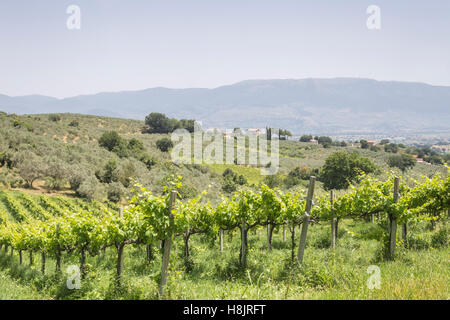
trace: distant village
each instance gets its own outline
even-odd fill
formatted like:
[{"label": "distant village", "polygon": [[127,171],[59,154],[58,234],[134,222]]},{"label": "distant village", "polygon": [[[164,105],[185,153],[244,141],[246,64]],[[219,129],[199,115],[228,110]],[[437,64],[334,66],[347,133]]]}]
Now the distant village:
[{"label": "distant village", "polygon": [[[339,141],[343,142],[341,146],[358,147],[374,150],[383,150],[383,145],[390,144],[408,146],[417,150],[424,149],[428,150],[428,154],[421,152],[408,152],[415,158],[417,163],[430,164],[435,163],[437,159],[430,159],[430,155],[435,158],[439,155],[444,156],[450,154],[450,141],[442,141],[432,144],[421,141],[417,141],[407,137],[391,137],[381,136],[367,140],[366,136],[349,135],[345,136],[321,136],[305,135],[301,136],[293,135],[289,130],[269,128],[237,128],[231,129],[209,128],[203,131],[215,134],[220,134],[224,137],[232,137],[238,135],[255,135],[257,136],[270,134],[269,140],[277,139],[281,140],[300,141],[314,145],[324,144],[321,139],[328,139],[331,144],[332,139],[334,145],[339,145]],[[363,142],[366,146],[362,147]]]}]

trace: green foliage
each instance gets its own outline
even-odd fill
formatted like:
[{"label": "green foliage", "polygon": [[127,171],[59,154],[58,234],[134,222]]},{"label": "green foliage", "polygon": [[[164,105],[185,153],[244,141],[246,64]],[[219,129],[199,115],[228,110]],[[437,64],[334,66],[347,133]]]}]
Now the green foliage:
[{"label": "green foliage", "polygon": [[442,165],[444,164],[444,160],[438,155],[432,155],[430,156],[426,156],[424,157],[424,161],[425,161],[432,164],[438,165]]},{"label": "green foliage", "polygon": [[149,155],[149,154],[144,152],[139,154],[138,159],[140,161],[145,165],[148,170],[149,170],[154,166],[157,164],[157,160]]},{"label": "green foliage", "polygon": [[125,190],[122,184],[117,182],[113,182],[109,184],[107,191],[107,197],[109,201],[116,203],[120,202],[121,198],[124,196],[125,192]]},{"label": "green foliage", "polygon": [[69,124],[69,126],[78,128],[79,126],[79,121],[77,120],[72,120]]},{"label": "green foliage", "polygon": [[390,144],[386,144],[384,147],[385,152],[396,153],[398,152],[398,148],[399,149],[397,144],[393,143],[388,143]]},{"label": "green foliage", "polygon": [[122,150],[126,150],[126,143],[124,139],[120,137],[120,135],[115,131],[110,131],[106,132],[100,137],[98,142],[100,146],[105,148],[109,151],[119,152],[119,153],[124,151]]},{"label": "green foliage", "polygon": [[229,180],[229,181],[242,186],[247,184],[247,182],[246,178],[242,175],[237,175],[232,169],[228,168],[223,172],[222,176],[223,176],[225,180]]},{"label": "green foliage", "polygon": [[29,151],[24,151],[16,156],[16,167],[20,176],[21,176],[26,183],[28,187],[33,187],[33,182],[46,174],[46,169],[44,164],[39,157],[38,157],[33,153]]},{"label": "green foliage", "polygon": [[61,117],[57,114],[50,114],[48,118],[50,121],[57,122],[61,121]]},{"label": "green foliage", "polygon": [[157,148],[163,152],[168,152],[172,147],[173,149],[173,142],[168,138],[164,138],[157,140],[156,143]]},{"label": "green foliage", "polygon": [[74,165],[68,169],[68,176],[67,176],[71,190],[77,191],[83,182],[84,181],[88,178],[89,174],[87,173],[85,169],[78,165]]},{"label": "green foliage", "polygon": [[325,163],[320,172],[320,179],[324,184],[324,188],[328,190],[335,189],[346,189],[351,183],[356,181],[359,175],[363,173],[369,174],[376,170],[376,166],[370,159],[360,156],[355,152],[351,154],[344,152],[337,152],[332,154],[326,159]]},{"label": "green foliage", "polygon": [[320,136],[318,139],[318,143],[322,145],[325,148],[327,148],[331,146],[333,141],[332,140],[330,137],[326,136]]},{"label": "green foliage", "polygon": [[308,142],[312,139],[313,139],[312,135],[302,135],[299,140],[301,142]]},{"label": "green foliage", "polygon": [[314,175],[314,176],[318,176],[319,170],[317,169],[309,169],[304,166],[300,167],[297,167],[290,171],[288,175],[284,180],[284,183],[287,188],[290,188],[301,183],[302,180],[309,180],[310,177]]},{"label": "green foliage", "polygon": [[387,162],[390,167],[395,167],[399,168],[402,172],[404,172],[409,168],[413,168],[416,164],[416,159],[410,155],[406,154],[399,154],[397,155],[393,155],[388,158]]},{"label": "green foliage", "polygon": [[171,119],[167,118],[167,116],[161,113],[150,113],[145,119],[145,123],[146,125],[143,129],[143,133],[169,133],[175,130],[177,126],[177,120],[175,119]]},{"label": "green foliage", "polygon": [[7,168],[11,169],[13,164],[13,155],[10,153],[6,151],[2,152],[0,152],[0,167],[6,166]]},{"label": "green foliage", "polygon": [[431,245],[434,249],[435,248],[447,247],[449,243],[449,230],[447,226],[446,226],[442,228],[437,232],[435,234],[434,232],[431,238]]},{"label": "green foliage", "polygon": [[[117,176],[118,180],[120,181],[122,185],[128,188],[131,184],[132,180],[136,177],[137,174],[136,169],[134,165],[130,160],[122,165],[120,169],[118,169]],[[113,170],[117,170],[117,168]]]},{"label": "green foliage", "polygon": [[[148,154],[145,150],[144,144],[139,140],[135,138],[128,140],[121,138],[117,132],[113,131],[109,131],[104,133],[99,140],[99,145],[118,155],[120,158],[133,157],[137,159],[143,163],[147,168],[149,170],[156,164],[156,160]],[[126,183],[122,183],[126,186],[130,183]],[[105,181],[107,183],[111,182]]]},{"label": "green foliage", "polygon": [[133,138],[128,141],[128,150],[129,150],[134,153],[138,153],[143,151],[145,150],[144,145],[141,141],[135,138]]},{"label": "green foliage", "polygon": [[12,123],[14,128],[24,128],[28,130],[29,132],[33,132],[34,130],[34,126],[31,124],[18,119],[14,119]]},{"label": "green foliage", "polygon": [[195,120],[189,120],[183,119],[179,121],[175,119],[168,118],[165,114],[159,113],[150,113],[145,119],[145,126],[142,130],[143,133],[170,133],[177,129],[185,129],[190,132],[194,132]]},{"label": "green foliage", "polygon": [[368,149],[370,145],[369,144],[367,140],[362,139],[361,141],[360,139],[360,144],[362,149]]},{"label": "green foliage", "polygon": [[46,163],[45,175],[47,178],[47,187],[51,190],[58,190],[62,188],[65,184],[67,180],[67,173],[68,169],[67,164],[56,156],[51,156],[44,159]]},{"label": "green foliage", "polygon": [[110,159],[105,165],[102,171],[98,171],[95,173],[97,178],[100,182],[110,184],[108,183],[116,182],[119,180],[118,173],[118,165],[115,159]]},{"label": "green foliage", "polygon": [[82,197],[92,201],[93,200],[103,200],[105,197],[105,192],[104,188],[99,182],[96,177],[90,176],[87,179],[82,182],[80,186],[77,190],[77,194]]},{"label": "green foliage", "polygon": [[[286,140],[288,136],[292,136],[292,134],[289,130],[285,129],[279,129],[279,137],[282,139]],[[271,134],[271,129],[270,132]]]},{"label": "green foliage", "polygon": [[317,174],[317,170],[311,169],[309,169],[304,166],[300,167],[297,167],[290,171],[288,175],[289,176],[301,179],[302,180],[309,180],[310,176],[316,174]]},{"label": "green foliage", "polygon": [[267,175],[263,180],[264,184],[265,184],[271,188],[273,188],[281,186],[283,182],[283,180],[280,175],[276,174],[272,175]]},{"label": "green foliage", "polygon": [[224,184],[223,182],[222,190],[227,193],[232,193],[236,191],[237,189],[236,183],[231,179],[227,177],[227,178],[224,179]]},{"label": "green foliage", "polygon": [[[86,210],[79,207],[74,211],[68,208],[75,208],[74,202],[53,197],[39,196],[44,211],[52,211],[56,216],[36,215],[43,219],[37,219],[27,212],[36,210],[37,205],[30,195],[26,203],[8,192],[0,192],[0,244],[12,247],[16,250],[45,251],[51,259],[61,250],[79,256],[83,253],[94,256],[98,255],[103,248],[107,248],[110,256],[93,257],[89,262],[95,264],[95,269],[87,268],[89,281],[95,281],[113,267],[117,257],[115,248],[119,244],[125,245],[155,244],[171,235],[202,234],[206,237],[197,237],[191,251],[191,271],[187,273],[179,272],[187,269],[175,258],[170,260],[169,291],[172,297],[177,297],[174,288],[185,294],[185,290],[199,281],[213,281],[209,290],[221,285],[220,292],[231,286],[247,281],[242,290],[255,290],[262,293],[261,285],[267,282],[268,295],[273,294],[275,286],[281,285],[280,298],[288,297],[288,287],[299,290],[294,296],[305,290],[330,290],[350,287],[359,291],[358,297],[375,294],[366,292],[365,286],[367,266],[371,265],[380,246],[379,241],[385,241],[386,231],[380,235],[379,230],[385,230],[387,213],[392,214],[400,224],[407,222],[413,226],[431,220],[446,221],[449,207],[449,178],[427,178],[411,187],[404,183],[400,185],[401,198],[395,203],[392,196],[393,178],[381,182],[368,176],[334,201],[334,213],[340,220],[339,246],[334,251],[326,250],[331,207],[328,197],[320,195],[316,200],[310,217],[314,223],[310,229],[313,236],[307,248],[307,255],[301,268],[287,262],[287,256],[290,248],[276,235],[275,250],[269,253],[260,249],[265,246],[255,233],[243,239],[248,247],[249,259],[246,268],[235,264],[237,253],[242,245],[240,237],[226,244],[227,252],[219,253],[212,242],[220,229],[233,232],[245,224],[247,230],[270,225],[282,226],[285,222],[290,226],[298,226],[302,221],[306,203],[304,193],[287,193],[262,185],[258,191],[242,190],[214,206],[199,197],[186,201],[177,200],[172,208],[170,201],[170,190],[182,189],[181,177],[168,177],[168,185],[163,196],[156,196],[146,188],[138,185],[132,191],[133,197],[120,218],[114,210]],[[425,244],[439,249],[417,255],[404,251],[397,262],[376,261],[381,267],[391,271],[407,262],[409,275],[414,272],[409,261],[427,261],[422,269],[438,268],[430,273],[445,269],[448,258],[444,249],[448,244],[448,230],[439,224],[439,232],[434,234],[430,232],[423,239]],[[158,259],[150,263],[144,259],[140,265],[138,256],[143,256],[138,247],[129,246],[126,262],[130,264],[128,276],[156,281],[161,266]],[[360,222],[359,218],[376,213],[381,215],[378,225],[369,226]],[[101,293],[100,297],[111,296],[107,289],[110,280],[107,276]],[[227,277],[234,276],[226,283],[217,282],[218,277]],[[382,293],[390,298],[393,290],[390,286]],[[438,262],[428,260],[429,256],[435,259],[438,251],[442,256]],[[177,237],[174,248],[178,247],[182,237]],[[94,208],[95,202],[87,204],[88,208]],[[67,254],[68,263],[72,263],[73,258]],[[441,285],[440,290],[446,294],[446,287]],[[416,235],[412,227],[412,237],[422,238]],[[433,286],[442,282],[441,276]],[[124,291],[128,290],[126,278]],[[184,282],[186,287],[176,287]],[[116,296],[123,298],[123,291]],[[405,273],[404,268],[396,273]],[[62,208],[64,202],[68,207]]]}]

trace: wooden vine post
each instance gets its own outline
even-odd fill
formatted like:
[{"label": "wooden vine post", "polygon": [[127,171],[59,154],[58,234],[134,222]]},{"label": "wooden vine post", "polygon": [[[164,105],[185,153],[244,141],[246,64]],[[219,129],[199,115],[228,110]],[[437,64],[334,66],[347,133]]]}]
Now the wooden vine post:
[{"label": "wooden vine post", "polygon": [[[396,240],[397,228],[397,224],[396,217],[391,213],[389,213],[390,229],[389,227],[390,232],[389,237],[389,250],[390,258],[394,260],[395,254]],[[393,197],[394,203],[398,202],[399,196],[399,185],[400,179],[399,177],[395,177],[394,184],[394,193]]]},{"label": "wooden vine post", "polygon": [[41,270],[42,274],[45,274],[46,264],[46,257],[45,250],[42,250],[41,257]]},{"label": "wooden vine post", "polygon": [[184,236],[184,253],[185,263],[188,263],[190,254],[189,247],[189,241],[191,234],[191,230],[192,229],[188,228],[185,233]]},{"label": "wooden vine post", "polygon": [[[116,245],[118,256],[116,268],[116,282],[118,287],[122,286],[121,285],[121,277],[123,270],[123,255],[125,243],[123,242],[121,243],[117,243]],[[119,208],[119,219],[123,219],[123,207]]]},{"label": "wooden vine post", "polygon": [[402,226],[402,238],[405,246],[406,246],[407,238],[407,223],[405,222]]},{"label": "wooden vine post", "polygon": [[224,233],[222,229],[220,229],[219,232],[219,236],[220,248],[220,252],[223,252],[223,233]]},{"label": "wooden vine post", "polygon": [[310,220],[310,215],[312,207],[312,202],[316,177],[311,175],[306,202],[306,207],[305,214],[303,220],[299,246],[298,253],[298,264],[302,264],[306,242],[307,233]]},{"label": "wooden vine post", "polygon": [[80,267],[81,279],[85,279],[86,275],[86,250],[84,246],[84,244],[81,248],[80,265]]},{"label": "wooden vine post", "polygon": [[337,238],[335,223],[335,216],[334,203],[335,195],[334,190],[331,190],[330,195],[331,214],[331,245],[332,249],[334,249],[336,244],[336,236]]},{"label": "wooden vine post", "polygon": [[247,264],[247,235],[246,224],[245,219],[242,224],[241,231],[241,247],[240,262],[241,266],[242,266],[245,268]]},{"label": "wooden vine post", "polygon": [[291,236],[291,261],[294,261],[295,259],[295,223],[292,223]]},{"label": "wooden vine post", "polygon": [[[166,288],[168,269],[170,256],[170,252],[172,240],[172,234],[169,234],[165,240],[164,243],[162,263],[161,279],[160,284],[159,291],[161,298],[162,296],[163,298],[165,286]],[[177,193],[177,191],[173,190],[171,191],[170,198],[169,219],[171,220],[170,225],[172,225],[172,222],[174,218],[172,212],[173,208],[175,204]]]},{"label": "wooden vine post", "polygon": [[275,227],[275,226],[276,225],[268,223],[270,224],[267,225],[268,229],[268,235],[267,233],[268,241],[268,250],[271,251],[272,251],[272,243],[273,231]]},{"label": "wooden vine post", "polygon": [[337,245],[338,235],[338,231],[339,221],[339,217],[336,217],[334,224],[335,228],[335,242]]},{"label": "wooden vine post", "polygon": [[56,273],[60,273],[61,269],[61,249],[59,243],[60,243],[59,238],[60,240],[60,226],[58,223],[56,227],[56,231],[57,243],[58,243],[56,251]]}]

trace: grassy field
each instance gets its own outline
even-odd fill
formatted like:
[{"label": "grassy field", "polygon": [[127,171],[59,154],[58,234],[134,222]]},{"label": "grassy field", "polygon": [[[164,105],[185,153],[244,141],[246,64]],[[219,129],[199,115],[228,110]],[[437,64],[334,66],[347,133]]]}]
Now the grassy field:
[{"label": "grassy field", "polygon": [[261,174],[260,169],[241,165],[227,164],[212,164],[208,166],[212,171],[222,175],[224,171],[228,168],[232,169],[237,175],[243,175],[246,179],[249,185],[259,185],[263,180],[264,176]]},{"label": "grassy field", "polygon": [[[116,253],[114,248],[107,249],[104,255],[88,258],[88,276],[81,283],[81,290],[68,290],[66,284],[67,274],[56,276],[55,271],[55,261],[48,258],[46,275],[41,275],[39,256],[35,255],[34,265],[30,267],[25,254],[23,265],[19,265],[17,253],[12,256],[2,250],[0,254],[0,299],[216,299],[449,299],[450,270],[449,266],[448,227],[445,223],[437,224],[437,230],[430,231],[426,223],[410,225],[409,248],[405,248],[399,242],[395,261],[385,261],[380,258],[381,243],[375,239],[381,227],[369,222],[346,220],[340,224],[338,243],[336,250],[329,248],[329,225],[314,225],[310,229],[304,263],[301,267],[290,262],[290,232],[284,242],[281,228],[274,235],[272,251],[268,251],[264,228],[248,234],[250,250],[247,270],[240,268],[238,262],[240,239],[236,232],[231,240],[229,233],[225,236],[224,251],[220,253],[217,239],[209,239],[199,235],[193,235],[191,243],[191,260],[187,265],[182,256],[182,239],[176,239],[171,257],[167,296],[158,297],[158,283],[161,264],[161,253],[156,250],[153,261],[146,263],[145,247],[128,246],[125,251],[125,270],[122,289],[117,289],[114,284]],[[372,264],[380,267],[381,289],[368,289],[367,282],[370,276],[367,270]],[[79,264],[78,257],[64,255],[63,270],[68,266]]]}]

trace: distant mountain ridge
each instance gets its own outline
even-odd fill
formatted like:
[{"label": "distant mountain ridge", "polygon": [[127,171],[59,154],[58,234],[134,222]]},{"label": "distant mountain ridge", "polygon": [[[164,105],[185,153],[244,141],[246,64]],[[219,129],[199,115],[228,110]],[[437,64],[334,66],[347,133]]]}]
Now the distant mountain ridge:
[{"label": "distant mountain ridge", "polygon": [[268,126],[286,128],[295,133],[309,132],[334,134],[351,133],[397,133],[450,132],[450,87],[427,85],[429,84],[352,78],[335,78],[331,79],[269,80],[247,80],[234,84],[211,89],[202,88],[172,89],[159,87],[138,91],[129,91],[83,95],[62,99],[36,95],[18,97],[0,96],[0,110],[10,113],[24,114],[43,113],[63,113],[67,112],[136,119],[142,119],[151,112],[162,112],[171,117],[195,119],[203,122],[204,127],[232,128],[237,127],[263,127]]}]

